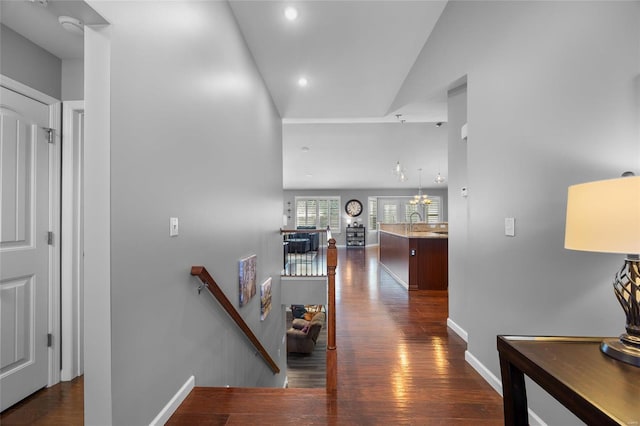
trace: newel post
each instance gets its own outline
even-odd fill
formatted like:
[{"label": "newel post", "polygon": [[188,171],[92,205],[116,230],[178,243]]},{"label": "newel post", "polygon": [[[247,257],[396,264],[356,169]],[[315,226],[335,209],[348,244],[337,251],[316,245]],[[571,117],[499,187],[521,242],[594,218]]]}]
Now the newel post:
[{"label": "newel post", "polygon": [[328,307],[327,311],[328,315],[327,328],[328,326],[327,347],[326,370],[326,388],[327,392],[336,392],[337,388],[337,359],[336,336],[335,290],[335,279],[337,263],[337,251],[335,239],[331,238],[328,242],[327,259],[328,291]]}]

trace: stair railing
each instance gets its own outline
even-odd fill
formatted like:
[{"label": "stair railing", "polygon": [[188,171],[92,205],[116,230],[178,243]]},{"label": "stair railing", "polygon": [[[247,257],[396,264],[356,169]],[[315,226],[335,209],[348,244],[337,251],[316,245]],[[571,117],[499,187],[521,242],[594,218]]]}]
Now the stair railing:
[{"label": "stair railing", "polygon": [[326,261],[327,249],[327,245],[330,238],[330,228],[325,229],[281,229],[280,231],[283,237],[283,267],[281,275],[284,277],[326,277],[327,273],[327,265]]},{"label": "stair railing", "polygon": [[280,370],[278,366],[238,312],[219,286],[208,272],[204,266],[192,266],[191,271],[191,275],[196,276],[203,282],[198,289],[199,293],[204,286],[221,305],[243,332],[270,368],[274,374],[278,374]]}]

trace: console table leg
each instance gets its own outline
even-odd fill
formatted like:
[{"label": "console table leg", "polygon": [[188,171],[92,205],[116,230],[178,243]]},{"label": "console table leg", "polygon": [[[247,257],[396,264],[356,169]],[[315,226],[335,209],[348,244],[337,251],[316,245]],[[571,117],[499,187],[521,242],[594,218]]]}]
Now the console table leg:
[{"label": "console table leg", "polygon": [[507,360],[500,356],[500,363],[503,391],[504,417],[506,426],[528,426],[528,409],[524,373],[517,368]]}]

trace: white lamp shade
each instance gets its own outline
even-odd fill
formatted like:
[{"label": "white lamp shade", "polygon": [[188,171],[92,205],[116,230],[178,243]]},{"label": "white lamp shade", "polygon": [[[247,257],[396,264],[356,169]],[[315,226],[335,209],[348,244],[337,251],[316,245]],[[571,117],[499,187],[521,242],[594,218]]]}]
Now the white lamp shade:
[{"label": "white lamp shade", "polygon": [[634,176],[575,185],[568,187],[568,194],[565,239],[565,248],[576,250],[613,253],[636,254],[640,253],[640,176]]}]

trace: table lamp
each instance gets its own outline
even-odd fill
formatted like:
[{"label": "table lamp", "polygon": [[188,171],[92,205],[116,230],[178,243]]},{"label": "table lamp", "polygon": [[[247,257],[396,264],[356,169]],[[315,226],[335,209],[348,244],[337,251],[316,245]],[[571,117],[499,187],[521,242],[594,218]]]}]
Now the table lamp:
[{"label": "table lamp", "polygon": [[569,186],[568,193],[565,240],[565,248],[575,250],[626,254],[625,262],[614,278],[613,285],[615,294],[626,315],[626,332],[617,339],[605,339],[601,344],[602,352],[618,360],[640,367],[640,188],[640,176],[631,176],[615,179],[598,181]]}]

